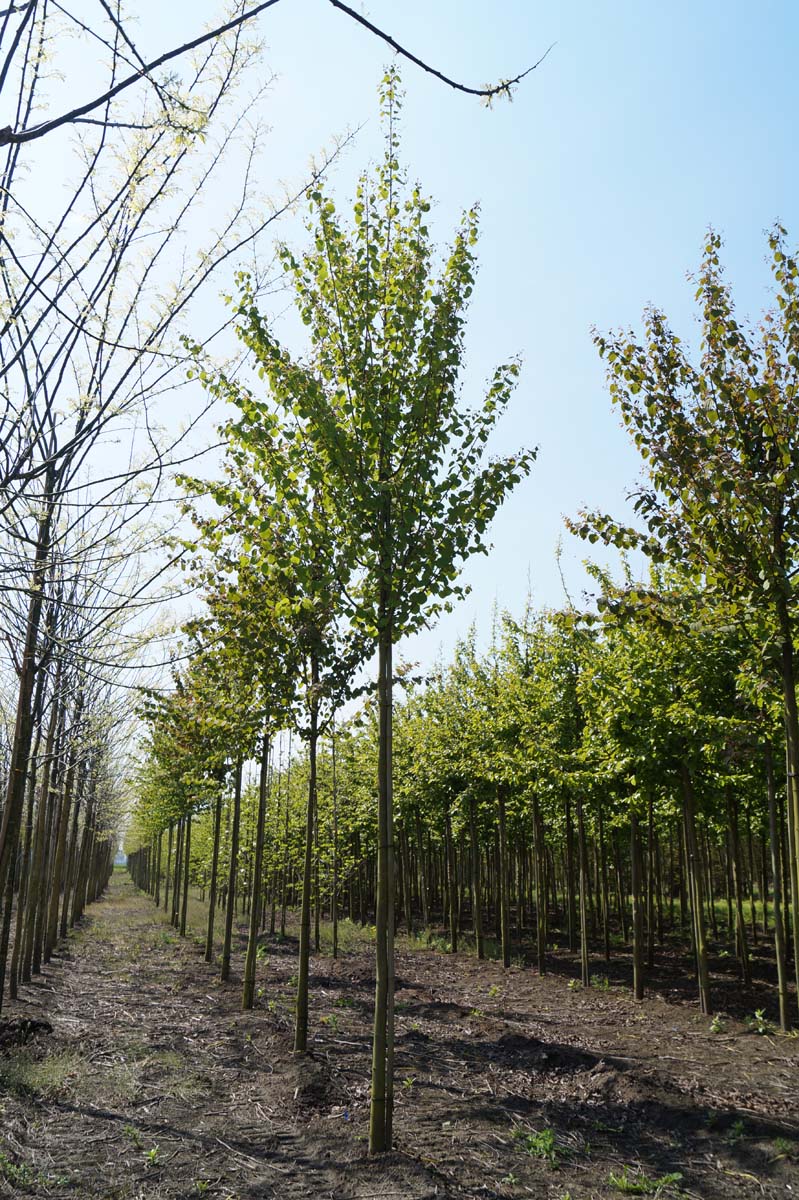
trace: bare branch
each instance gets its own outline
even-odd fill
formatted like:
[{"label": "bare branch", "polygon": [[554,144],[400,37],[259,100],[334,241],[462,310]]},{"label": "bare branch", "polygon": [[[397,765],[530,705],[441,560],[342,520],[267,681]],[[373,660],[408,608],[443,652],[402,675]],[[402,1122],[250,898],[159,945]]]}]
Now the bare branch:
[{"label": "bare branch", "polygon": [[488,100],[499,95],[509,95],[512,88],[538,67],[552,50],[552,44],[536,62],[513,78],[502,80],[497,84],[481,88],[471,87],[454,80],[418,57],[400,44],[391,36],[340,0],[329,0],[330,4],[364,27],[372,34],[389,45],[395,52],[455,90]]}]

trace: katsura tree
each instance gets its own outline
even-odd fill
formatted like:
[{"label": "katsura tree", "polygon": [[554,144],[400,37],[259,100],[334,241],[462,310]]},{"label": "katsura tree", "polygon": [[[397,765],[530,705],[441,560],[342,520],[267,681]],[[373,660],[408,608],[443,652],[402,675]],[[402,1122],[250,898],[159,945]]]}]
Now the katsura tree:
[{"label": "katsura tree", "polygon": [[778,226],[769,237],[775,286],[775,306],[753,331],[737,320],[731,291],[721,272],[719,236],[709,234],[695,292],[702,308],[702,339],[700,359],[695,364],[658,309],[646,313],[644,340],[631,333],[594,338],[609,365],[610,394],[645,461],[646,478],[635,494],[635,507],[644,527],[631,527],[602,514],[585,514],[571,526],[584,536],[642,550],[656,561],[678,561],[726,599],[742,623],[768,628],[762,654],[773,664],[774,682],[782,693],[790,794],[791,878],[795,904],[799,893],[796,850],[799,825],[799,711],[797,707],[795,649],[797,542],[799,535],[799,425],[795,419],[799,394],[799,261],[786,248],[785,231]]},{"label": "katsura tree", "polygon": [[[474,552],[486,550],[487,527],[508,492],[531,469],[533,451],[487,460],[487,442],[511,395],[519,370],[518,361],[508,361],[495,370],[482,403],[470,408],[461,401],[460,379],[468,299],[474,286],[477,210],[467,212],[438,273],[427,223],[430,203],[416,186],[409,186],[397,159],[398,82],[392,71],[382,86],[387,153],[372,175],[359,180],[351,227],[342,222],[331,199],[317,188],[309,192],[313,246],[298,257],[285,247],[281,255],[309,341],[302,357],[283,347],[258,307],[248,279],[243,277],[237,306],[239,334],[252,353],[291,436],[289,466],[276,482],[281,505],[296,513],[306,513],[308,491],[314,495],[318,519],[332,523],[345,568],[342,578],[347,620],[365,633],[377,651],[379,724],[378,805],[377,971],[369,1148],[375,1153],[391,1147],[393,1110],[394,864],[392,789],[392,654],[397,640],[431,620],[449,599],[463,593],[458,581],[459,566]],[[294,487],[294,474],[304,479],[301,488]]]}]

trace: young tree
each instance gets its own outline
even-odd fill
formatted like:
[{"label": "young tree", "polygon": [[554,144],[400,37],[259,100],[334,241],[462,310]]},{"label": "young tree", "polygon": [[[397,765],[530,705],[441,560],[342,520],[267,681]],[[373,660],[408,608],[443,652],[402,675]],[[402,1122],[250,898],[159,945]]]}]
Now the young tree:
[{"label": "young tree", "polygon": [[[311,341],[304,361],[292,356],[279,342],[259,311],[246,277],[238,305],[239,329],[292,432],[287,468],[275,483],[281,501],[301,521],[306,513],[307,488],[295,489],[292,476],[303,475],[318,501],[315,513],[333,524],[348,568],[343,581],[349,620],[368,635],[377,651],[379,724],[378,805],[377,971],[372,1076],[370,1147],[374,1153],[391,1147],[393,1110],[394,860],[392,785],[392,654],[397,640],[430,620],[451,597],[463,594],[457,580],[460,566],[473,552],[485,550],[487,527],[508,492],[532,467],[534,451],[486,461],[487,440],[509,401],[520,367],[514,359],[496,369],[482,404],[470,410],[461,402],[459,376],[463,353],[467,301],[474,287],[477,210],[466,213],[441,273],[436,278],[427,220],[430,204],[417,187],[408,187],[397,158],[398,80],[393,70],[384,81],[383,102],[387,149],[373,179],[365,175],[359,183],[350,231],[338,218],[333,201],[316,188],[309,193],[314,244],[300,259],[284,248],[282,261],[295,289],[298,310]],[[242,419],[256,430],[261,414],[249,407]]]}]

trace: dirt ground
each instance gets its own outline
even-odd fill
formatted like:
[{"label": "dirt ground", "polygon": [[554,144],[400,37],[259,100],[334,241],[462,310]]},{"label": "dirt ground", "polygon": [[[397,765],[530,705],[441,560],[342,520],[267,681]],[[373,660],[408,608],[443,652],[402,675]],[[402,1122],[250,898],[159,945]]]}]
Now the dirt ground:
[{"label": "dirt ground", "polygon": [[318,956],[312,961],[310,1054],[298,1061],[290,1051],[296,942],[264,937],[255,1011],[240,1012],[240,979],[223,986],[193,937],[181,940],[149,900],[117,873],[110,889],[39,981],[28,987],[3,1020],[48,1022],[52,1029],[15,1024],[0,1027],[0,1195],[123,1200],[206,1197],[225,1200],[318,1198],[340,1200],[424,1200],[429,1197],[573,1200],[638,1195],[745,1198],[799,1195],[799,1039],[755,1032],[733,1016],[713,1028],[675,985],[639,1005],[597,965],[597,986],[587,991],[570,986],[562,959],[545,979],[519,965],[511,968],[401,943],[398,956],[396,1151],[377,1160],[366,1155],[374,950],[345,923],[341,958]]}]

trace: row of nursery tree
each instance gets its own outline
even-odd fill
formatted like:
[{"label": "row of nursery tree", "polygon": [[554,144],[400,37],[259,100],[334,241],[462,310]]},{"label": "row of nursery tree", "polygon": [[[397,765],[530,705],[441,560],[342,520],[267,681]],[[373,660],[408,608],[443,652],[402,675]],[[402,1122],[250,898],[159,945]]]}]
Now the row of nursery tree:
[{"label": "row of nursery tree", "polygon": [[[295,1050],[307,1047],[309,957],[324,911],[375,922],[376,976],[370,1149],[387,1149],[392,1139],[394,937],[399,925],[445,920],[453,950],[466,930],[480,954],[493,933],[508,963],[515,929],[535,928],[539,970],[545,970],[550,931],[560,924],[581,948],[583,983],[590,984],[591,937],[609,954],[614,933],[632,939],[636,996],[664,932],[676,924],[691,937],[702,1011],[711,1012],[707,932],[719,933],[716,899],[725,901],[744,980],[749,980],[749,943],[774,931],[782,1024],[790,1023],[788,964],[796,955],[799,748],[793,650],[799,466],[795,415],[799,341],[795,262],[777,229],[771,239],[778,304],[755,335],[738,323],[720,270],[718,238],[711,234],[696,286],[704,320],[701,359],[696,368],[660,313],[648,313],[646,337],[596,338],[609,364],[611,393],[642,454],[646,478],[633,498],[641,529],[587,513],[571,524],[580,535],[648,555],[654,564],[646,586],[597,574],[598,602],[588,610],[502,618],[487,656],[467,641],[451,664],[419,684],[393,665],[393,648],[459,594],[458,569],[471,553],[484,549],[487,526],[506,494],[533,465],[534,452],[489,459],[486,446],[519,372],[515,361],[499,366],[479,407],[462,404],[459,390],[465,311],[474,280],[475,211],[467,213],[441,268],[435,271],[427,224],[429,204],[397,163],[397,78],[387,76],[383,97],[388,152],[380,166],[359,183],[350,224],[320,188],[308,193],[310,248],[299,257],[285,247],[281,261],[308,339],[302,358],[287,351],[261,313],[251,278],[242,274],[232,305],[237,332],[248,355],[243,371],[220,371],[194,345],[195,371],[210,394],[233,407],[223,430],[224,463],[216,481],[182,478],[195,533],[184,545],[184,564],[207,607],[188,627],[173,691],[146,702],[149,732],[129,850],[131,873],[185,926],[189,887],[199,883],[209,898],[207,957],[213,958],[214,908],[225,906],[222,976],[228,978],[237,905],[250,917],[242,1002],[253,1004],[258,935],[300,907]],[[361,669],[376,658],[377,680],[360,717],[336,721],[336,714],[366,690]],[[272,761],[281,732],[292,728],[305,749],[288,761]],[[247,792],[244,766],[258,762],[258,787]]]},{"label": "row of nursery tree", "polygon": [[[779,708],[765,703],[748,645],[726,607],[719,609],[684,576],[660,569],[648,589],[615,586],[601,574],[600,618],[568,609],[499,620],[490,651],[478,652],[473,636],[458,647],[452,662],[421,682],[404,670],[393,716],[395,883],[395,926],[412,934],[445,926],[448,949],[498,954],[508,967],[516,951],[533,943],[539,973],[547,970],[547,947],[564,942],[580,951],[582,983],[591,985],[591,955],[609,960],[620,944],[632,946],[634,993],[640,999],[658,949],[680,934],[694,949],[702,1010],[711,1012],[707,939],[728,939],[745,985],[751,984],[750,945],[774,938],[782,1026],[794,1019],[788,988],[795,930],[792,920],[794,830],[788,797]],[[236,734],[237,713],[220,714],[226,683],[218,678],[219,696],[191,694],[197,677],[187,673],[170,703],[151,711],[150,755],[137,782],[140,800],[129,839],[131,871],[185,934],[190,888],[208,901],[206,959],[213,962],[216,905],[226,911],[221,977],[229,978],[235,914],[250,916],[250,939],[244,967],[243,1005],[253,1006],[257,944],[262,932],[286,934],[287,914],[300,909],[304,930],[299,987],[307,989],[307,953],[321,948],[322,922],[329,922],[333,956],[337,956],[339,918],[373,924],[376,908],[377,827],[374,778],[379,739],[376,704],[370,699],[354,717],[331,724],[316,749],[313,798],[309,806],[310,756],[303,742],[279,739],[256,784],[242,785],[243,761],[225,762],[225,741]],[[187,714],[211,707],[220,740],[214,772]],[[296,1046],[304,1049],[307,1033],[307,992],[298,994]]]}]

